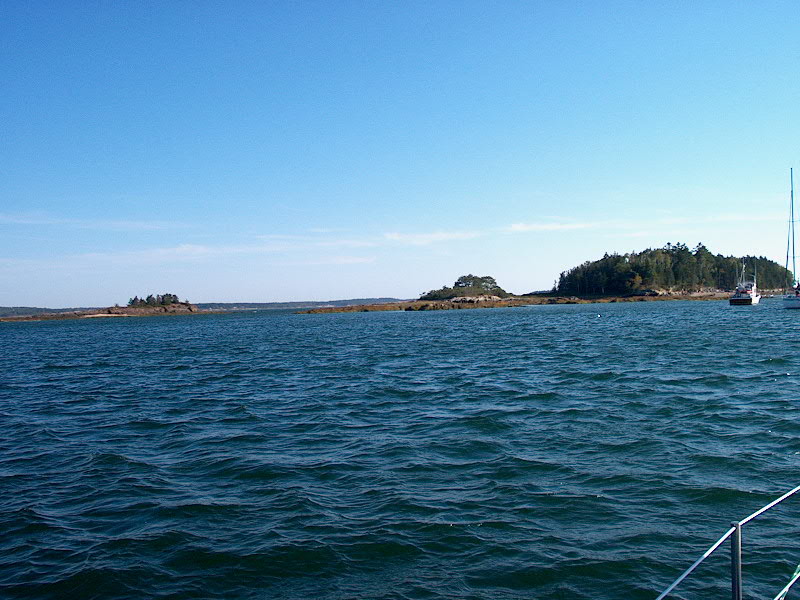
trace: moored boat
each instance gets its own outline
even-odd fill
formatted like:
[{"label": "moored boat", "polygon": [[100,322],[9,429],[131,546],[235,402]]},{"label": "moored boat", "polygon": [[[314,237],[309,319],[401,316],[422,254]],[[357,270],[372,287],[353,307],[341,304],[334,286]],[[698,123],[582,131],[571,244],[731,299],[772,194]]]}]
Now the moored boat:
[{"label": "moored boat", "polygon": [[794,288],[792,293],[787,294],[783,296],[782,302],[784,308],[791,309],[800,309],[800,284],[796,284]]},{"label": "moored boat", "polygon": [[734,293],[729,300],[730,305],[757,305],[761,297],[757,290],[756,280],[748,281],[745,280],[745,264],[743,260],[742,267],[742,273],[740,280]]},{"label": "moored boat", "polygon": [[[761,296],[757,291],[755,282],[743,282],[738,285],[734,294],[730,297],[729,301],[730,305],[756,305],[759,303]],[[800,301],[800,296],[797,297]]]}]

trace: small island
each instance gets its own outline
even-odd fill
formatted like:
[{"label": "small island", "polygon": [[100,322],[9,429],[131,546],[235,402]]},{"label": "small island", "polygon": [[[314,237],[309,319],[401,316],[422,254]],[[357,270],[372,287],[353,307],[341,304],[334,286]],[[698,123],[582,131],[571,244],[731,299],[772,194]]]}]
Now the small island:
[{"label": "small island", "polygon": [[191,314],[200,312],[197,306],[187,301],[180,301],[177,295],[166,293],[165,294],[149,295],[145,298],[135,296],[128,301],[127,306],[123,307],[116,305],[112,307],[92,309],[50,312],[29,315],[0,317],[0,321],[10,322],[29,321],[58,320],[93,318],[134,317]]}]

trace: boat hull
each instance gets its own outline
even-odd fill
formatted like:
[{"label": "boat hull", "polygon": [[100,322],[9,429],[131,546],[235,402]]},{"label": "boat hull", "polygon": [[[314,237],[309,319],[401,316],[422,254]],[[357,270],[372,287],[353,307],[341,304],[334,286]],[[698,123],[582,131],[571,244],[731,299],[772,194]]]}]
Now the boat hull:
[{"label": "boat hull", "polygon": [[785,295],[782,300],[783,308],[790,309],[800,309],[800,296],[794,295]]},{"label": "boat hull", "polygon": [[756,305],[760,302],[760,297],[753,297],[751,298],[730,298],[729,301],[730,305],[742,306],[747,305]]}]

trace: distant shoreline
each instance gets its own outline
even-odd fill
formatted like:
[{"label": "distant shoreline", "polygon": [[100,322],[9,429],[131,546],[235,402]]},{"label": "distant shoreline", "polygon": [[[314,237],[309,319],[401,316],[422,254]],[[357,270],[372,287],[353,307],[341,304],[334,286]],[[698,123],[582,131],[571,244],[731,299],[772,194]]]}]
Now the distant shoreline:
[{"label": "distant shoreline", "polygon": [[297,312],[296,314],[317,314],[359,312],[409,311],[454,310],[484,308],[503,308],[536,305],[579,304],[667,301],[672,300],[686,300],[701,301],[724,300],[730,297],[730,292],[699,293],[664,294],[648,296],[644,295],[628,296],[585,296],[587,297],[542,295],[520,297],[516,296],[497,300],[472,302],[441,300],[432,301],[424,300],[404,301],[366,305],[316,308]]},{"label": "distant shoreline", "polygon": [[[118,306],[98,309],[93,309],[78,311],[52,312],[15,316],[0,317],[0,322],[28,322],[62,320],[73,320],[91,318],[114,318],[181,315],[202,314],[196,305],[185,303],[174,303],[169,305],[138,307],[122,307]],[[213,311],[201,311],[206,314]]]},{"label": "distant shoreline", "polygon": [[[320,306],[295,311],[294,314],[319,314],[365,312],[458,310],[484,308],[504,308],[539,305],[590,304],[662,301],[681,300],[702,301],[725,300],[730,297],[730,292],[691,292],[651,295],[609,296],[563,296],[548,294],[538,294],[530,296],[513,296],[493,300],[463,299],[458,301],[444,300],[393,300],[388,302],[366,303],[345,304]],[[247,303],[226,309],[209,309],[193,304],[181,303],[154,307],[114,307],[8,316],[0,316],[0,322],[29,322],[94,318],[114,318],[232,313],[237,312],[251,312],[258,309],[248,307]]]}]

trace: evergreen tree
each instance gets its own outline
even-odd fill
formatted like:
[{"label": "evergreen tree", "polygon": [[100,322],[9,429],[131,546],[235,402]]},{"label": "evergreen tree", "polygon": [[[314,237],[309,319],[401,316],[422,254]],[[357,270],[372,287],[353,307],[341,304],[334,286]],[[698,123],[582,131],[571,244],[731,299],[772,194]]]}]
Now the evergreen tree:
[{"label": "evergreen tree", "polygon": [[[149,295],[144,299],[135,296],[128,301],[128,307],[142,307],[146,306],[150,307],[159,306],[167,306],[173,304],[177,304],[181,303],[179,298],[176,294],[166,293],[165,294]],[[188,300],[184,303],[188,304]]]},{"label": "evergreen tree", "polygon": [[419,296],[421,300],[445,300],[462,296],[470,296],[493,295],[500,297],[507,297],[509,294],[499,286],[494,278],[490,276],[485,276],[481,277],[470,274],[459,277],[455,282],[452,287],[444,287],[437,290],[432,290]]}]

